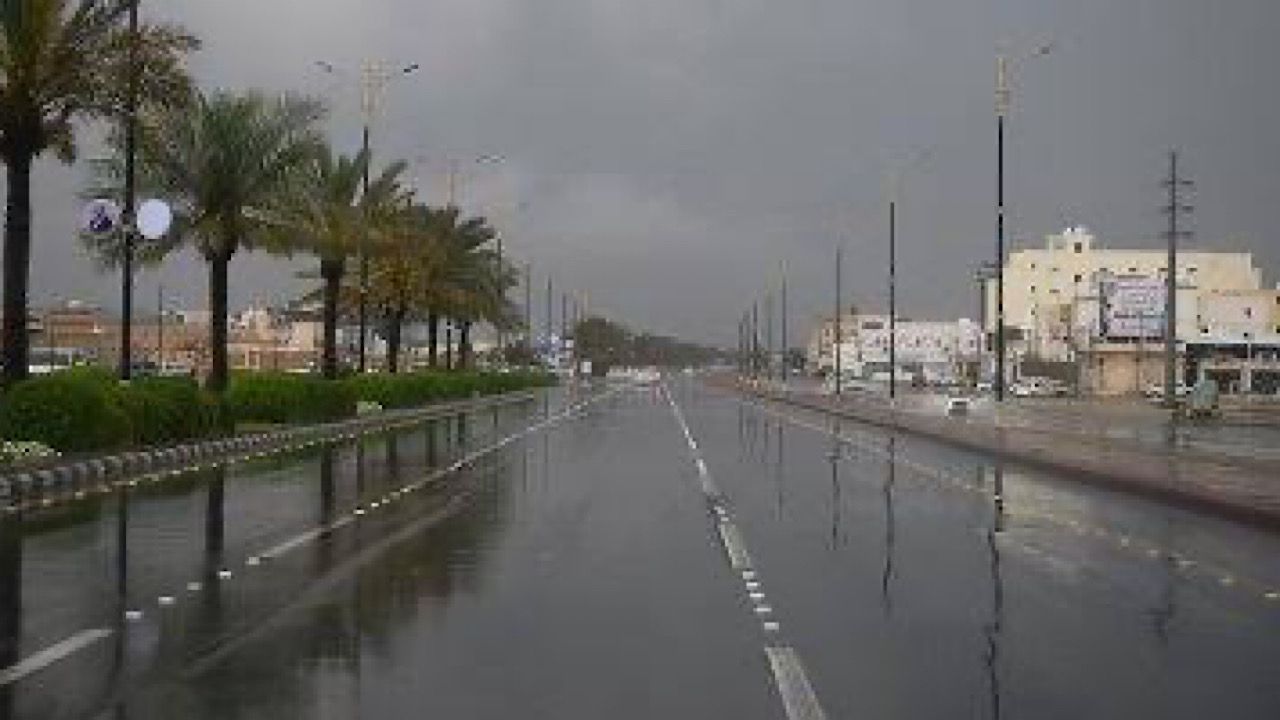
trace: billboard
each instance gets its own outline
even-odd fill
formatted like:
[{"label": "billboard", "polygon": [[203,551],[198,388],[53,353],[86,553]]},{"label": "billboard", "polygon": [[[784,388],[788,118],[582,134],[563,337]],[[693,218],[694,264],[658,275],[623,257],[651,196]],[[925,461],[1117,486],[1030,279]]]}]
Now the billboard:
[{"label": "billboard", "polygon": [[1102,285],[1102,315],[1101,320],[1103,336],[1109,339],[1159,339],[1165,335],[1166,288],[1163,279],[1143,277],[1119,277],[1104,281]]}]

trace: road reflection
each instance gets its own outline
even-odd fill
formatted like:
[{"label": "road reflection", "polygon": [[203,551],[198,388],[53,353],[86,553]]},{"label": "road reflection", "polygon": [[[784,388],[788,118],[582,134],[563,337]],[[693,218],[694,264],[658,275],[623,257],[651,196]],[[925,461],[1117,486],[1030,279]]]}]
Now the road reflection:
[{"label": "road reflection", "polygon": [[992,601],[990,617],[984,628],[986,647],[984,662],[987,675],[990,704],[990,717],[994,720],[1001,718],[1002,701],[1000,678],[1000,652],[1004,618],[1004,589],[1001,571],[1001,558],[998,537],[1005,529],[1004,468],[998,464],[989,470],[992,484],[992,515],[986,533],[989,562]]},{"label": "road reflection", "polygon": [[894,575],[894,554],[896,538],[896,519],[894,505],[894,492],[896,481],[896,467],[897,459],[896,436],[889,436],[887,443],[887,456],[883,489],[885,534],[884,539],[884,558],[881,585],[882,606],[886,617],[892,615],[892,583]]},{"label": "road reflection", "polygon": [[[22,619],[23,530],[21,513],[0,513],[0,668],[8,668],[19,660]],[[11,685],[0,685],[0,718],[7,719],[13,717],[14,691]]]}]

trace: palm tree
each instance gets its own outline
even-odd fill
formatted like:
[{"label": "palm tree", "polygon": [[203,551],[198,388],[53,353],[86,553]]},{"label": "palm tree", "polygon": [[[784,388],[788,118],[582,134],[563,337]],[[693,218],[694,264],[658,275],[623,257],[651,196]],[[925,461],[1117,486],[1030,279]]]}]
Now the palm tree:
[{"label": "palm tree", "polygon": [[7,200],[3,268],[3,381],[10,382],[26,377],[28,364],[27,309],[32,231],[31,198],[32,167],[35,159],[49,150],[66,163],[75,157],[74,127],[80,121],[121,115],[129,86],[136,85],[139,103],[144,106],[186,97],[191,84],[183,66],[186,54],[197,47],[195,38],[176,26],[143,25],[134,41],[121,22],[134,0],[5,0],[0,6],[0,160],[7,166]]},{"label": "palm tree", "polygon": [[[484,217],[461,218],[458,208],[451,206],[432,212],[432,230],[438,236],[442,255],[440,276],[433,279],[427,297],[429,343],[433,346],[439,319],[444,316],[459,321],[461,334],[460,347],[460,364],[464,366],[469,362],[468,352],[471,323],[480,317],[477,301],[485,286],[484,279],[493,262],[484,250],[497,235]],[[434,365],[435,351],[432,346],[431,355]]]},{"label": "palm tree", "polygon": [[[388,343],[387,368],[393,372],[398,370],[403,325],[410,319],[425,319],[428,325],[429,358],[432,366],[437,366],[438,323],[445,317],[457,321],[460,331],[460,365],[465,366],[470,362],[470,329],[474,323],[483,321],[510,327],[516,317],[515,307],[505,301],[505,290],[517,283],[517,272],[508,264],[499,265],[497,253],[489,244],[495,235],[485,219],[478,217],[462,220],[456,207],[437,208],[415,205],[398,212],[399,219],[381,234],[385,242],[377,247],[371,267],[370,300],[383,321]],[[347,295],[357,298],[354,288]]]},{"label": "palm tree", "polygon": [[338,155],[326,144],[304,164],[270,216],[273,226],[268,243],[269,249],[288,254],[301,250],[317,255],[320,261],[319,274],[322,281],[323,323],[322,374],[331,379],[337,376],[338,366],[336,334],[339,310],[339,296],[349,259],[377,240],[370,237],[394,217],[394,209],[404,203],[404,192],[398,180],[407,166],[402,162],[392,164],[370,183],[366,194],[360,191],[369,163],[369,155],[365,150],[353,157]]},{"label": "palm tree", "polygon": [[227,348],[228,264],[239,248],[252,249],[268,242],[280,225],[275,215],[300,167],[316,155],[322,142],[317,126],[325,111],[317,101],[290,95],[273,98],[254,92],[240,94],[222,91],[196,95],[188,105],[148,114],[141,123],[139,160],[144,182],[174,204],[176,220],[170,243],[191,243],[209,264],[209,289],[211,369],[206,384],[217,392],[226,388],[228,377]]},{"label": "palm tree", "polygon": [[373,259],[370,268],[369,301],[383,320],[387,343],[386,369],[392,373],[398,372],[403,326],[409,319],[422,316],[429,303],[432,284],[443,276],[443,245],[434,230],[431,209],[424,206],[411,206],[401,211],[393,227],[387,228],[382,235],[384,243]]}]

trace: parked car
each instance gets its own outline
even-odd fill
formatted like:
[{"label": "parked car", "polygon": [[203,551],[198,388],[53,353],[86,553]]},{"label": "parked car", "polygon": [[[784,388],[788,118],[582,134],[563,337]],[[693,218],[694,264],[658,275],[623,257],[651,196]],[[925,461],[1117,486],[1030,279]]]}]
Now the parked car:
[{"label": "parked car", "polygon": [[1065,383],[1051,378],[1039,377],[1024,377],[1013,384],[1011,391],[1014,396],[1022,398],[1039,397],[1064,397],[1070,394],[1070,389]]},{"label": "parked car", "polygon": [[[1161,401],[1164,397],[1164,383],[1154,383],[1147,386],[1144,391],[1144,396],[1153,401]],[[1187,398],[1191,393],[1192,389],[1183,383],[1179,383],[1174,386],[1174,394],[1176,398]]]},{"label": "parked car", "polygon": [[949,415],[963,415],[968,413],[971,407],[972,402],[970,398],[963,396],[949,396],[946,401],[946,413]]}]

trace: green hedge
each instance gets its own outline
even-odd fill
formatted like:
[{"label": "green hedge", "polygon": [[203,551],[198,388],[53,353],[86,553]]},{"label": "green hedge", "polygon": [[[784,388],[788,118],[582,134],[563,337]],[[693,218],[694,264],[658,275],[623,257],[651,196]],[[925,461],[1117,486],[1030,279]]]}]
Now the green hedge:
[{"label": "green hedge", "polygon": [[35,440],[64,452],[92,451],[172,442],[216,435],[227,426],[221,402],[214,396],[199,389],[193,381],[181,379],[145,379],[122,385],[110,373],[97,369],[74,369],[24,381],[6,391],[0,401],[0,438],[8,440]]},{"label": "green hedge", "polygon": [[440,401],[506,392],[550,384],[551,377],[537,373],[424,372],[395,375],[377,374],[353,376],[331,381],[312,376],[281,373],[244,373],[234,375],[228,392],[222,397],[200,390],[193,380],[159,378],[120,383],[110,373],[95,369],[75,369],[27,380],[8,389],[0,398],[0,440],[39,441],[61,452],[98,451],[145,445],[165,444],[225,434],[238,423],[300,424],[334,421],[355,415],[357,401],[375,402],[385,408],[406,408]]},{"label": "green hedge", "polygon": [[237,422],[272,423],[311,423],[331,421],[354,415],[357,398],[343,380],[327,381],[316,376],[269,372],[237,374],[232,380],[226,399],[232,418]]}]

